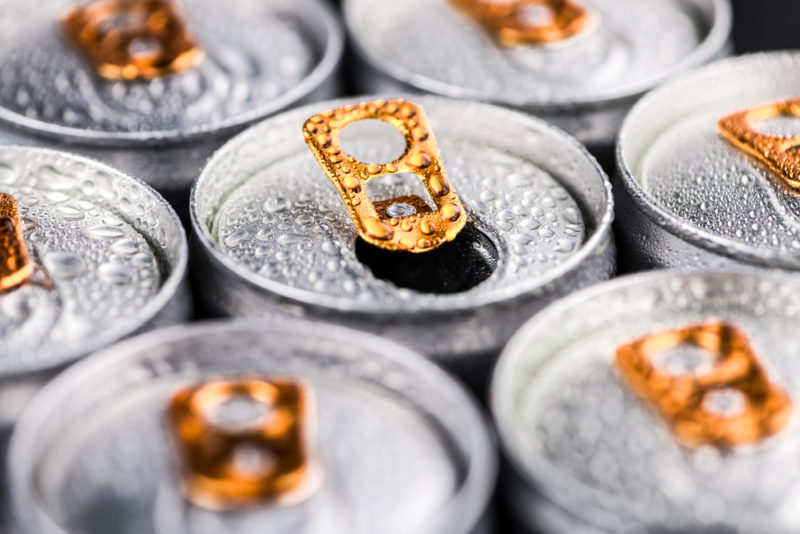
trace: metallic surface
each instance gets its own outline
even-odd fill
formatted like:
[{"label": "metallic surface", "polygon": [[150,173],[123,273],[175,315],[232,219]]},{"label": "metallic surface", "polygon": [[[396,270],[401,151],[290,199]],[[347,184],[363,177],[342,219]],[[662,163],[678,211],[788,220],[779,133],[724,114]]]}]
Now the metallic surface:
[{"label": "metallic surface", "polygon": [[727,139],[742,150],[751,154],[770,167],[793,188],[800,189],[800,164],[796,150],[800,144],[800,135],[787,136],[783,135],[766,135],[758,132],[753,128],[755,123],[770,119],[800,117],[800,99],[793,99],[762,106],[727,116],[719,121],[718,126],[720,130]]},{"label": "metallic surface", "polygon": [[330,8],[318,0],[238,0],[224,5],[212,0],[186,0],[183,6],[192,27],[208,56],[199,67],[148,82],[110,82],[101,78],[54,26],[66,7],[72,4],[67,0],[41,0],[34,11],[24,0],[0,0],[0,77],[6,81],[0,88],[0,120],[7,125],[0,129],[0,142],[8,144],[31,144],[56,148],[63,147],[106,162],[141,178],[161,191],[186,191],[207,158],[230,134],[257,120],[302,101],[330,96],[336,89],[332,80],[342,54],[343,34]]},{"label": "metallic surface", "polygon": [[244,377],[229,379],[213,379],[181,388],[174,392],[166,409],[166,417],[181,469],[183,481],[181,485],[184,496],[196,506],[219,511],[229,511],[266,505],[294,505],[308,498],[318,490],[323,478],[323,472],[316,455],[316,437],[317,415],[313,387],[296,379],[275,377],[255,377],[250,374]]},{"label": "metallic surface", "polygon": [[596,26],[570,39],[545,46],[502,47],[475,22],[447,0],[402,0],[391,2],[374,2],[370,0],[347,0],[344,4],[346,22],[357,54],[363,64],[359,71],[362,89],[373,92],[419,91],[459,98],[469,98],[517,108],[536,115],[560,127],[592,147],[610,148],[625,115],[641,94],[676,73],[694,67],[726,53],[731,24],[731,9],[727,0],[655,0],[644,2],[637,0],[593,0],[585,3],[596,15]]},{"label": "metallic surface", "polygon": [[[794,532],[800,528],[798,501],[800,468],[794,460],[800,448],[800,421],[795,410],[781,431],[759,442],[722,449],[714,447],[687,448],[682,446],[668,426],[627,384],[616,365],[617,347],[652,333],[686,328],[712,319],[732,323],[745,333],[771,386],[796,400],[800,391],[798,360],[793,356],[800,348],[795,324],[800,310],[795,303],[800,281],[792,275],[728,273],[682,274],[661,272],[619,279],[570,296],[540,313],[520,330],[501,357],[492,385],[492,409],[504,448],[517,471],[512,500],[529,525],[550,533],[739,532],[774,534]],[[677,376],[702,376],[713,358],[684,345],[660,354],[659,368]],[[717,397],[711,407],[721,413],[748,408]]]},{"label": "metallic surface", "polygon": [[196,67],[205,57],[203,50],[190,32],[183,14],[172,0],[95,0],[87,5],[74,6],[64,15],[62,22],[65,33],[91,59],[99,75],[110,80],[152,79]]},{"label": "metallic surface", "polygon": [[[73,367],[46,387],[17,426],[11,446],[8,468],[14,514],[24,533],[136,534],[283,533],[369,534],[374,533],[463,534],[472,530],[485,510],[495,482],[495,455],[486,425],[474,401],[448,376],[415,353],[382,339],[339,328],[303,322],[280,321],[275,323],[211,324],[165,330],[124,342]],[[171,450],[163,425],[163,409],[175,388],[211,378],[222,378],[254,373],[295,377],[312,382],[319,402],[319,447],[328,472],[321,490],[303,504],[287,507],[266,507],[221,514],[187,505],[180,495],[177,474],[170,468]]]},{"label": "metallic surface", "polygon": [[[738,268],[746,264],[794,270],[800,268],[800,201],[796,191],[769,167],[726,140],[716,127],[719,120],[733,113],[793,97],[800,92],[800,53],[782,52],[741,57],[714,64],[666,85],[645,97],[633,110],[621,131],[618,152],[619,175],[615,189],[621,221],[618,230],[622,262],[633,268],[672,267],[687,269],[710,268]],[[759,121],[754,126],[757,131],[766,135],[793,136],[793,120],[780,116]]]},{"label": "metallic surface", "polygon": [[[549,302],[576,289],[608,278],[614,273],[614,249],[610,226],[613,216],[609,184],[596,162],[573,140],[540,121],[515,112],[482,104],[419,96],[437,139],[448,173],[475,227],[492,241],[500,254],[496,269],[486,281],[465,292],[450,294],[421,294],[376,278],[354,253],[357,234],[335,188],[327,182],[299,132],[307,117],[316,111],[341,106],[346,102],[325,103],[286,113],[262,123],[231,141],[211,160],[193,189],[191,204],[192,225],[199,245],[198,270],[205,284],[198,297],[216,311],[232,315],[268,317],[287,313],[366,329],[407,344],[447,364],[463,375],[478,374],[483,381],[496,352],[525,319]],[[377,131],[364,121],[342,131],[343,148],[363,161],[386,162],[403,151],[404,139],[395,129],[377,120]],[[395,175],[379,180],[370,198],[393,198],[407,193],[420,179]]]},{"label": "metallic surface", "polygon": [[[585,7],[568,0],[516,0],[509,2],[495,2],[491,0],[451,0],[452,4],[457,6],[471,16],[493,35],[498,42],[506,46],[525,44],[534,45],[561,41],[572,37],[586,30],[593,17]],[[529,12],[541,7],[547,12],[540,18]]]},{"label": "metallic surface", "polygon": [[34,265],[30,259],[23,235],[24,229],[20,218],[18,203],[12,195],[0,191],[0,293],[10,290],[24,283],[32,277],[34,269]]},{"label": "metallic surface", "polygon": [[[314,115],[303,125],[303,133],[309,148],[342,197],[362,239],[375,246],[388,250],[424,253],[454,239],[463,228],[467,219],[464,208],[446,173],[433,132],[422,107],[410,101],[396,99],[387,101],[381,100],[344,107]],[[406,145],[402,154],[396,160],[383,164],[368,164],[360,161],[343,150],[339,141],[339,132],[352,123],[369,119],[382,120],[396,128],[403,135]],[[367,193],[367,182],[385,175],[412,173],[420,177],[429,196],[437,209],[433,211],[420,196],[412,195],[383,200],[378,204],[371,201]],[[391,209],[398,204],[407,210],[410,205],[413,212],[404,216],[394,216]]]},{"label": "metallic surface", "polygon": [[31,258],[41,265],[52,281],[52,288],[28,283],[0,295],[0,375],[5,379],[59,367],[122,338],[158,325],[174,323],[188,316],[188,291],[185,285],[188,249],[184,233],[175,214],[165,201],[144,184],[104,165],[82,158],[42,149],[0,147],[0,188],[17,199],[23,223],[28,229],[24,237]]}]

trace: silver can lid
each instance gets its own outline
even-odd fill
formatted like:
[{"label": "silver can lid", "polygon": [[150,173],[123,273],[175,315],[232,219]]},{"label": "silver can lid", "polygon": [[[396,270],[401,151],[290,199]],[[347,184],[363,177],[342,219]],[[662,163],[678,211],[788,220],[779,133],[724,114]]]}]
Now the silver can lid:
[{"label": "silver can lid", "polygon": [[[800,345],[796,330],[798,280],[786,275],[715,273],[688,274],[655,273],[624,278],[591,288],[555,304],[528,322],[508,345],[496,370],[492,387],[492,408],[505,449],[521,476],[543,499],[590,532],[795,532],[800,526],[797,456],[800,444],[798,361],[794,356]],[[558,517],[552,511],[540,517]]]},{"label": "silver can lid", "polygon": [[[791,111],[772,108],[777,103],[784,103],[800,94],[800,54],[791,51],[753,55],[719,62],[664,86],[644,98],[634,109],[626,121],[619,138],[619,159],[623,185],[638,207],[661,227],[696,246],[742,261],[773,267],[800,269],[800,203],[796,190],[772,165],[745,146],[739,146],[727,138],[719,122],[742,112],[752,112],[743,126],[752,134],[764,134],[781,144],[790,143],[800,131],[792,120]],[[793,159],[790,150],[785,159]]]},{"label": "silver can lid", "polygon": [[[111,81],[100,76],[84,48],[69,40],[61,22],[69,8],[90,4],[83,0],[42,0],[34,8],[22,0],[0,1],[0,77],[5,80],[0,90],[0,119],[45,136],[103,144],[181,140],[205,134],[221,133],[273,113],[303,97],[327,82],[338,64],[343,48],[343,34],[330,8],[319,0],[238,0],[227,4],[206,0],[181,0],[175,16],[186,17],[186,27],[203,51],[205,59],[186,70],[146,80]],[[131,41],[129,54],[143,53],[131,48],[145,46],[143,38]]]},{"label": "silver can lid", "polygon": [[[483,104],[431,97],[413,97],[412,101],[422,106],[441,150],[443,164],[474,226],[492,241],[500,257],[491,277],[465,292],[446,294],[420,293],[378,278],[357,258],[355,245],[358,235],[344,203],[303,141],[302,127],[312,115],[358,101],[326,102],[285,113],[256,126],[228,143],[212,159],[193,188],[191,207],[195,229],[207,251],[229,271],[272,294],[315,307],[385,316],[398,316],[425,313],[450,314],[457,310],[471,310],[531,293],[576,268],[606,242],[613,214],[609,182],[594,160],[575,140],[542,122],[519,113]],[[381,121],[374,120],[351,124],[340,132],[344,151],[367,163],[385,163],[402,154],[406,146],[400,131]],[[378,178],[366,187],[372,201],[412,193],[422,183],[412,175],[395,174]]]},{"label": "silver can lid", "polygon": [[[107,166],[79,157],[44,149],[5,147],[0,149],[0,192],[13,196],[19,207],[19,226],[30,260],[36,271],[22,283],[0,294],[0,376],[15,375],[59,366],[132,334],[154,319],[174,298],[184,281],[188,252],[185,234],[175,213],[165,200],[146,185]],[[0,251],[4,259],[9,250]]]},{"label": "silver can lid", "polygon": [[[404,0],[389,2],[374,2],[370,0],[347,0],[344,5],[347,26],[359,53],[370,66],[406,86],[445,96],[478,99],[512,106],[540,109],[597,104],[640,94],[677,71],[709,61],[725,46],[731,28],[731,8],[726,0],[653,0],[645,3],[637,0],[588,0],[577,2],[494,2],[498,9],[512,12],[502,20],[522,19],[533,28],[552,19],[558,20],[559,12],[548,13],[548,5],[575,6],[589,15],[581,30],[562,40],[533,44],[504,45],[485,27],[486,21],[459,6],[477,4],[493,5],[485,0]],[[493,9],[479,6],[477,11]]]},{"label": "silver can lid", "polygon": [[[80,363],[46,387],[20,421],[12,440],[9,464],[13,510],[23,532],[52,533],[135,532],[140,534],[300,532],[309,533],[435,532],[468,533],[486,508],[495,481],[495,455],[486,425],[474,401],[447,375],[415,353],[379,338],[309,322],[284,321],[267,324],[224,323],[175,328],[132,339]],[[314,387],[318,449],[325,474],[321,487],[302,502],[291,504],[270,503],[219,513],[190,504],[181,496],[175,456],[165,418],[171,396],[183,387],[203,380],[258,375],[301,380]]]}]

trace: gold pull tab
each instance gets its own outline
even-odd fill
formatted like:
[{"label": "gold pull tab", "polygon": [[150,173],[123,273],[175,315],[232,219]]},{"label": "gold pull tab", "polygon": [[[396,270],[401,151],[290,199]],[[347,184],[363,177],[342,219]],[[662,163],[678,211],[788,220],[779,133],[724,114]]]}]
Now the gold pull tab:
[{"label": "gold pull tab", "polygon": [[[432,130],[421,106],[399,99],[347,106],[312,116],[304,125],[303,131],[307,144],[319,163],[342,197],[361,237],[370,244],[392,251],[426,252],[454,239],[466,224],[466,213],[458,195],[447,177]],[[396,161],[385,164],[367,164],[357,160],[342,150],[338,137],[340,131],[350,123],[366,119],[380,119],[397,128],[406,139],[406,150]],[[366,192],[366,183],[375,178],[396,173],[413,173],[420,177],[437,208],[434,212],[421,197],[411,195],[372,203]],[[392,216],[387,209],[394,204],[406,204],[413,207],[416,213],[405,216]]]},{"label": "gold pull tab", "polygon": [[176,73],[196,66],[204,59],[204,52],[190,33],[183,15],[171,0],[97,0],[87,5],[75,7],[68,11],[62,21],[67,36],[88,55],[100,76],[112,80],[152,79],[165,75]]},{"label": "gold pull tab", "polygon": [[34,275],[34,264],[30,259],[24,239],[17,201],[12,195],[0,192],[0,248],[2,257],[0,263],[0,291],[6,291],[14,288],[26,282]]},{"label": "gold pull tab", "polygon": [[800,117],[800,98],[767,105],[732,114],[720,120],[718,126],[723,135],[739,149],[756,157],[775,171],[793,188],[800,188],[800,135],[788,137],[774,136],[762,134],[754,130],[751,126],[754,122],[778,116]]},{"label": "gold pull tab", "polygon": [[[688,447],[708,445],[724,448],[759,442],[781,431],[788,423],[792,410],[792,404],[787,394],[770,382],[745,334],[735,326],[720,321],[710,321],[695,326],[650,335],[617,348],[616,365],[627,384],[654,409],[671,427],[679,442]],[[701,374],[674,375],[656,367],[652,359],[659,354],[682,345],[698,348],[707,353],[713,361],[712,369]],[[718,394],[732,394],[739,398],[741,404],[735,413],[716,413],[710,404]]]},{"label": "gold pull tab", "polygon": [[[585,30],[592,19],[590,12],[581,6],[570,0],[510,0],[506,1],[488,0],[450,0],[454,5],[460,8],[488,30],[498,42],[505,46],[514,46],[522,44],[535,45],[558,42],[574,36]],[[536,9],[546,9],[550,16],[549,22],[539,23],[527,14]]]},{"label": "gold pull tab", "polygon": [[168,410],[168,421],[181,462],[183,473],[183,490],[185,497],[195,505],[215,510],[231,510],[259,504],[287,504],[299,502],[317,490],[322,481],[322,470],[312,453],[315,436],[311,386],[303,382],[287,379],[264,379],[248,378],[240,380],[215,380],[182,389],[173,395]]}]

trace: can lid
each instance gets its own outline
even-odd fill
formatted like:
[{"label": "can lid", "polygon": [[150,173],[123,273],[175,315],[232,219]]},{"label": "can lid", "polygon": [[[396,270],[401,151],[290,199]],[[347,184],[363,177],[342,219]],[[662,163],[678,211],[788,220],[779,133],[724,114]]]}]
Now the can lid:
[{"label": "can lid", "polygon": [[492,410],[505,451],[527,484],[563,512],[605,532],[690,532],[708,530],[723,532],[792,532],[800,526],[797,504],[799,468],[792,462],[800,449],[800,420],[795,409],[800,386],[797,361],[792,355],[800,343],[796,334],[798,308],[792,303],[800,286],[792,275],[725,273],[682,274],[659,272],[626,277],[576,293],[547,308],[523,326],[504,351],[495,372],[491,393]]},{"label": "can lid", "polygon": [[800,204],[796,192],[798,169],[795,148],[799,142],[795,99],[800,92],[800,54],[793,52],[774,52],[730,59],[705,67],[661,87],[643,98],[634,108],[621,129],[618,149],[621,184],[638,209],[665,231],[702,249],[742,262],[778,268],[800,269]]},{"label": "can lid", "polygon": [[33,10],[24,0],[4,0],[0,20],[0,76],[7,81],[0,89],[0,119],[41,135],[83,143],[110,145],[179,142],[199,136],[224,133],[286,107],[328,82],[343,52],[343,34],[330,8],[319,0],[241,0],[228,4],[207,0],[101,0],[41,0]]},{"label": "can lid", "polygon": [[[110,528],[143,534],[300,532],[329,533],[415,532],[468,534],[478,522],[493,491],[496,461],[488,430],[474,400],[445,373],[415,353],[380,338],[334,327],[298,321],[278,321],[270,323],[220,323],[164,330],[129,340],[79,363],[45,387],[18,424],[10,449],[9,473],[14,514],[25,532],[60,533],[106,533]],[[284,385],[285,407],[252,414],[253,405],[218,405],[210,419],[225,431],[214,430],[219,445],[260,434],[258,444],[297,452],[301,436],[291,429],[303,409],[316,408],[317,436],[305,435],[309,460],[315,448],[324,464],[325,477],[318,489],[291,505],[270,501],[220,512],[191,504],[181,496],[181,471],[171,446],[170,417],[165,418],[165,407],[184,391],[214,396],[233,382],[262,397],[281,398],[271,386]],[[266,456],[244,452],[240,466],[259,466]],[[302,383],[307,402],[302,406],[288,397]],[[277,464],[289,468],[288,458],[276,453]],[[194,396],[195,406],[210,399]],[[229,463],[214,464],[226,471]],[[307,395],[312,387],[316,402]]]},{"label": "can lid", "polygon": [[[400,85],[444,96],[481,100],[535,111],[572,110],[577,106],[591,107],[640,95],[672,75],[711,60],[726,47],[731,29],[731,8],[728,0],[654,0],[644,3],[637,0],[588,0],[578,3],[571,0],[517,0],[494,2],[487,0],[453,0],[449,1],[407,0],[376,2],[369,0],[345,0],[345,18],[356,51],[372,69]],[[544,16],[539,18],[536,9],[544,9]],[[523,42],[528,37],[536,43]]]}]

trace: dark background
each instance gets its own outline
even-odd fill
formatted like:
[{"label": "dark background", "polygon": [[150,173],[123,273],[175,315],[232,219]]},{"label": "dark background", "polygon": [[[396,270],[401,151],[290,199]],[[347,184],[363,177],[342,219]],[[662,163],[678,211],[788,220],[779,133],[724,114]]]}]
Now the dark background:
[{"label": "dark background", "polygon": [[734,16],[733,36],[736,53],[742,53],[773,49],[787,49],[800,47],[800,0],[733,0]]}]

